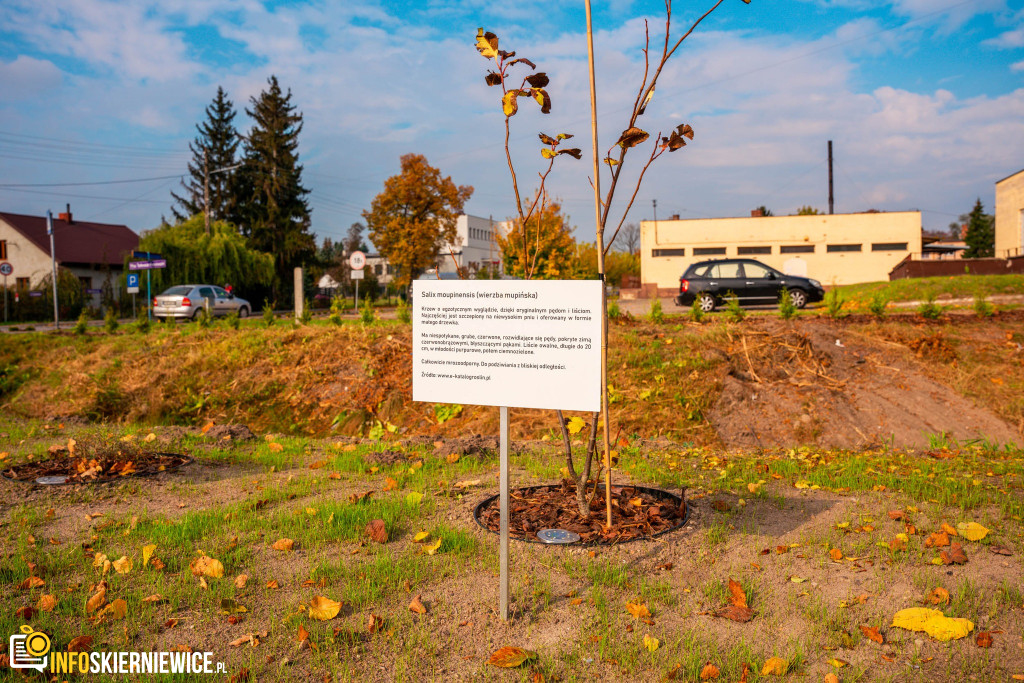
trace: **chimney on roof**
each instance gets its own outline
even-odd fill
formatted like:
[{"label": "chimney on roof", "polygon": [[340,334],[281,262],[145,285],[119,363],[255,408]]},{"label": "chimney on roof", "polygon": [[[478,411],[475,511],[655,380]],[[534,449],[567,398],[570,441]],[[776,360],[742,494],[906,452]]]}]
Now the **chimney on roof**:
[{"label": "chimney on roof", "polygon": [[670,216],[670,220],[680,220],[680,214],[677,213]]},{"label": "chimney on roof", "polygon": [[764,217],[764,213],[763,209],[759,208],[757,209],[751,210],[750,215],[751,213],[751,217]]},{"label": "chimney on roof", "polygon": [[66,206],[66,212],[58,214],[58,219],[63,221],[69,224],[73,223],[71,210],[70,209],[70,205],[69,202]]}]

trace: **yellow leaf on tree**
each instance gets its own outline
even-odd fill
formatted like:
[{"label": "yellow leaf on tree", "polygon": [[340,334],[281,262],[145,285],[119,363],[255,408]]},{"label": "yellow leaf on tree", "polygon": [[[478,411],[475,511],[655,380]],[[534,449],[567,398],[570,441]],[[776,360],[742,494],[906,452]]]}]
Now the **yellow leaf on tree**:
[{"label": "yellow leaf on tree", "polygon": [[150,544],[142,547],[143,563],[144,567],[148,565],[151,558],[157,547],[157,544]]},{"label": "yellow leaf on tree", "polygon": [[581,418],[577,416],[574,416],[567,421],[566,426],[568,432],[572,435],[579,433],[585,426],[585,421]]},{"label": "yellow leaf on tree", "polygon": [[974,629],[974,623],[967,619],[946,617],[940,610],[918,607],[898,611],[894,616],[892,626],[914,631],[923,631],[935,639],[943,641],[962,638],[969,634]]},{"label": "yellow leaf on tree", "polygon": [[314,619],[325,621],[335,618],[341,610],[342,603],[330,599],[322,596],[316,596],[311,601],[309,605],[309,616]]},{"label": "yellow leaf on tree", "polygon": [[643,643],[645,647],[648,651],[652,652],[656,651],[660,647],[660,643],[659,639],[649,635],[645,634],[643,639]]},{"label": "yellow leaf on tree", "polygon": [[784,676],[789,665],[786,661],[777,657],[770,657],[765,663],[761,671],[761,676],[773,675],[780,676]]},{"label": "yellow leaf on tree", "polygon": [[476,40],[476,48],[480,54],[486,58],[490,59],[497,56],[498,40],[496,35],[489,32],[485,33],[483,28],[478,28]]},{"label": "yellow leaf on tree", "polygon": [[975,522],[964,523],[962,522],[957,525],[957,529],[960,535],[970,541],[978,541],[987,536],[990,530]]}]

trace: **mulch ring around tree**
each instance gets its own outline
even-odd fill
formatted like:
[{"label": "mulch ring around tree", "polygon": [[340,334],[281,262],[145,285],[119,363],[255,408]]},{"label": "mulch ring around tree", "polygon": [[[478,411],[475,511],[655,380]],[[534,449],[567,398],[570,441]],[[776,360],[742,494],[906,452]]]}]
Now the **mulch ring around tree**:
[{"label": "mulch ring around tree", "polygon": [[[612,487],[612,527],[605,529],[606,513],[603,487],[598,487],[597,494],[591,501],[589,518],[580,514],[577,503],[575,484],[567,479],[560,484],[521,488],[510,491],[510,538],[541,543],[536,533],[544,529],[563,529],[580,535],[578,544],[595,545],[610,545],[629,541],[648,539],[686,524],[690,511],[683,498],[669,492],[651,488],[631,486]],[[481,502],[474,511],[477,522],[488,531],[497,533],[500,529],[499,497],[496,495]]]},{"label": "mulch ring around tree", "polygon": [[37,462],[27,462],[4,470],[0,473],[6,478],[24,483],[63,484],[105,483],[133,476],[149,476],[175,470],[194,461],[189,455],[144,451],[133,453],[128,458],[122,453],[98,454],[91,457],[80,457],[62,454]]}]

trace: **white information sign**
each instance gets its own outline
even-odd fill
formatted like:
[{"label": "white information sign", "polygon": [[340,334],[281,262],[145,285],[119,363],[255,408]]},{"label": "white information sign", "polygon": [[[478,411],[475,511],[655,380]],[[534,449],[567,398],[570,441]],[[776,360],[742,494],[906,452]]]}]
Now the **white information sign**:
[{"label": "white information sign", "polygon": [[413,282],[412,330],[413,340],[413,399],[417,401],[564,410],[600,411],[601,282],[597,280],[501,280],[418,280]]},{"label": "white information sign", "polygon": [[350,270],[350,279],[354,280],[358,280],[365,279],[365,275],[363,270]]}]

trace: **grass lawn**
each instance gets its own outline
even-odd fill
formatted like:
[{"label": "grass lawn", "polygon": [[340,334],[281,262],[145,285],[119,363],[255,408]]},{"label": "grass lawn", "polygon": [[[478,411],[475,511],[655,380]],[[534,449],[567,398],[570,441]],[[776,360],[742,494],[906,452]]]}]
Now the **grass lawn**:
[{"label": "grass lawn", "polygon": [[1024,275],[1017,274],[997,275],[973,275],[965,274],[956,276],[903,279],[892,281],[865,283],[839,287],[838,291],[851,308],[860,311],[866,311],[873,297],[880,296],[888,302],[923,301],[933,298],[937,300],[948,299],[971,299],[1001,294],[1024,295]]},{"label": "grass lawn", "polygon": [[[455,455],[450,442],[303,438],[277,434],[246,441],[213,441],[196,428],[78,425],[2,417],[0,432],[3,465],[44,457],[50,445],[157,434],[152,448],[190,452],[197,461],[178,472],[96,486],[36,487],[0,480],[0,633],[13,634],[24,623],[48,633],[58,651],[80,636],[91,636],[93,651],[192,649],[211,652],[235,680],[698,680],[711,663],[723,681],[749,680],[820,680],[832,672],[842,681],[1001,681],[1024,672],[1024,522],[1024,461],[1018,448],[938,442],[924,453],[882,447],[856,452],[806,448],[741,453],[632,440],[622,447],[617,481],[688,490],[694,517],[689,528],[646,541],[613,547],[559,548],[513,543],[514,618],[508,625],[498,620],[497,539],[471,520],[473,506],[497,489],[497,466],[492,452]],[[947,641],[892,626],[896,611],[923,605],[973,622],[968,636]],[[529,442],[515,460],[514,485],[556,481],[562,462],[540,442]],[[730,601],[730,579],[738,584],[754,616],[745,624],[715,615]],[[492,653],[505,645],[528,649],[537,655],[514,670],[486,664]],[[951,545],[960,542],[967,562],[947,564]],[[374,519],[383,522],[387,542],[366,535]],[[979,541],[965,539],[971,521],[989,530]],[[322,597],[341,605],[315,619]],[[991,647],[977,645],[979,632],[991,633]]]}]

